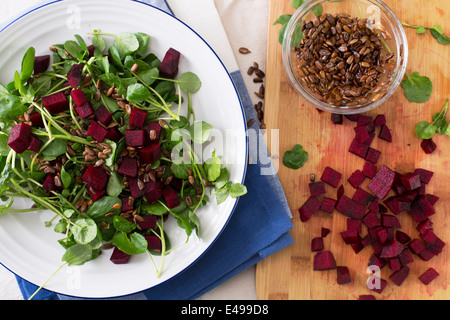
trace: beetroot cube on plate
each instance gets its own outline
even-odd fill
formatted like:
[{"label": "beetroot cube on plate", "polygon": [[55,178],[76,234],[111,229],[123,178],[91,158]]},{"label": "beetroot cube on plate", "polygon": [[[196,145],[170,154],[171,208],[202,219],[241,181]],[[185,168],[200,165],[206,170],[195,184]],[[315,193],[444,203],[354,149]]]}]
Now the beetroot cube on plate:
[{"label": "beetroot cube on plate", "polygon": [[73,64],[69,71],[68,70],[67,76],[69,85],[73,88],[77,88],[81,81],[82,77],[82,71],[84,67],[84,65],[80,64]]},{"label": "beetroot cube on plate", "polygon": [[10,133],[7,145],[17,153],[20,154],[27,150],[32,140],[31,126],[23,122],[20,122],[12,127]]},{"label": "beetroot cube on plate", "polygon": [[145,130],[129,130],[125,132],[125,134],[126,142],[127,146],[136,147],[142,146],[145,144],[146,140],[146,135]]},{"label": "beetroot cube on plate", "polygon": [[46,96],[42,98],[42,102],[45,108],[52,113],[59,113],[65,111],[69,109],[69,103],[66,97],[63,92],[59,92]]},{"label": "beetroot cube on plate", "polygon": [[150,137],[150,131],[153,130],[155,131],[156,135],[154,140],[153,140],[149,138],[149,141],[147,142],[152,143],[158,143],[160,139],[162,128],[159,124],[160,123],[150,122],[149,122],[147,126],[147,132],[149,137]]},{"label": "beetroot cube on plate", "polygon": [[123,252],[116,247],[114,247],[113,252],[110,258],[110,262],[111,261],[115,264],[127,264],[131,256]]},{"label": "beetroot cube on plate", "polygon": [[41,147],[43,143],[42,140],[41,140],[34,136],[32,136],[30,144],[28,148],[28,150],[38,153],[39,152]]},{"label": "beetroot cube on plate", "polygon": [[143,218],[143,222],[138,220],[137,223],[143,230],[154,228],[156,225],[157,216],[155,215],[150,215],[146,216],[140,216]]},{"label": "beetroot cube on plate", "polygon": [[131,210],[135,209],[134,208],[133,204],[129,204],[129,197],[122,197],[121,200],[121,211],[123,212]]},{"label": "beetroot cube on plate", "polygon": [[43,185],[43,189],[44,189],[50,192],[52,191],[56,191],[57,189],[57,188],[54,182],[54,175],[50,174],[47,174],[46,178],[44,181]]},{"label": "beetroot cube on plate", "polygon": [[95,121],[92,121],[88,129],[88,135],[89,135],[97,141],[101,142],[102,141],[103,141],[108,134],[108,130],[99,124]]},{"label": "beetroot cube on plate", "polygon": [[88,185],[86,185],[86,187],[90,196],[93,201],[94,202],[106,195],[106,191],[105,189],[97,191],[92,188]]},{"label": "beetroot cube on plate", "polygon": [[160,146],[159,144],[152,144],[150,145],[145,147],[141,149],[139,149],[139,154],[141,163],[144,164],[150,164],[154,162],[155,160],[159,159],[161,155],[161,151]]},{"label": "beetroot cube on plate", "polygon": [[169,49],[166,53],[161,63],[160,70],[160,75],[165,78],[174,79],[178,73],[178,68],[180,57],[180,52],[172,48],[169,48]]},{"label": "beetroot cube on plate", "polygon": [[43,55],[41,56],[35,56],[34,61],[34,71],[33,69],[34,74],[39,74],[43,72],[47,71],[50,61],[50,55]]},{"label": "beetroot cube on plate", "polygon": [[108,174],[101,168],[100,167],[96,167],[92,164],[90,164],[84,173],[81,179],[97,191],[101,191],[105,188],[109,178]]},{"label": "beetroot cube on plate", "polygon": [[107,108],[103,105],[99,105],[99,106],[95,111],[95,115],[98,121],[102,123],[106,126],[110,123],[112,119],[112,115]]},{"label": "beetroot cube on plate", "polygon": [[123,136],[119,130],[118,131],[117,127],[112,127],[107,129],[108,132],[104,139],[106,139],[117,142],[118,141],[123,137]]},{"label": "beetroot cube on plate", "polygon": [[149,234],[144,236],[147,241],[148,245],[148,249],[152,251],[157,253],[161,252],[162,248],[162,243],[159,237],[154,234]]},{"label": "beetroot cube on plate", "polygon": [[41,114],[38,112],[34,112],[30,114],[30,120],[32,124],[33,127],[44,127],[44,126]]},{"label": "beetroot cube on plate", "polygon": [[129,124],[136,127],[143,128],[146,120],[147,115],[147,111],[134,107],[131,112]]},{"label": "beetroot cube on plate", "polygon": [[79,116],[83,119],[84,119],[92,115],[94,112],[93,108],[90,102],[87,102],[85,103],[79,107],[76,107],[75,109]]},{"label": "beetroot cube on plate", "polygon": [[150,204],[162,198],[162,191],[164,186],[163,182],[159,181],[151,182],[150,180],[148,189],[145,194],[147,201]]},{"label": "beetroot cube on plate", "polygon": [[88,100],[82,89],[78,88],[80,89],[75,89],[71,91],[70,95],[72,99],[75,106],[76,107],[80,107],[84,104],[88,102]]},{"label": "beetroot cube on plate", "polygon": [[180,203],[179,197],[178,196],[176,192],[172,187],[168,186],[166,186],[162,191],[162,195],[169,209],[171,209],[178,206]]},{"label": "beetroot cube on plate", "polygon": [[138,168],[137,160],[136,158],[124,157],[120,166],[118,170],[119,174],[131,177],[135,177],[137,176]]}]

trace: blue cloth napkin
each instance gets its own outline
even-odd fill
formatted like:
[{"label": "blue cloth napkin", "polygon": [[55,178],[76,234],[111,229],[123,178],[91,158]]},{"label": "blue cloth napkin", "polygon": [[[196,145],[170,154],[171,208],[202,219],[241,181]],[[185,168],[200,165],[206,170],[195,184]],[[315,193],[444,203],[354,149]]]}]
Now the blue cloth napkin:
[{"label": "blue cloth napkin", "polygon": [[[267,154],[262,156],[256,150],[261,150],[260,146],[251,145],[249,149],[250,157],[256,157],[260,161],[252,161],[248,166],[244,183],[249,193],[241,197],[228,224],[220,236],[201,258],[183,272],[162,284],[142,292],[126,296],[118,297],[111,299],[158,300],[191,300],[197,298],[270,255],[294,243],[289,231],[293,226],[290,219],[291,215],[283,190]],[[256,130],[261,137],[257,117],[240,71],[236,70],[229,70],[231,77],[240,96],[247,120],[255,119],[251,129]],[[32,299],[39,300],[57,300],[80,299],[83,298],[71,297],[42,289]],[[24,299],[28,299],[39,287],[19,277],[16,277]],[[172,15],[172,11],[164,0],[147,0],[142,2],[157,7]],[[263,139],[258,139],[258,143],[265,144]]]}]

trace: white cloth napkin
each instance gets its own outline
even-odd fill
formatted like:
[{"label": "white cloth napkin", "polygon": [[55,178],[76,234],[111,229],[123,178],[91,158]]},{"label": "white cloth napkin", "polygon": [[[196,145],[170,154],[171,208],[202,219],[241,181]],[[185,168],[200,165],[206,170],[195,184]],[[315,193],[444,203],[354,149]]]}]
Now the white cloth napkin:
[{"label": "white cloth napkin", "polygon": [[[252,78],[246,76],[247,69],[256,61],[264,71],[266,59],[266,44],[268,5],[269,0],[166,0],[177,17],[185,22],[195,30],[201,30],[200,35],[216,52],[229,70],[240,70],[253,103],[255,104],[260,100],[252,93],[258,91],[260,84],[253,83]],[[254,267],[251,267],[214,289],[199,298],[200,299],[257,299],[255,290]],[[22,300],[22,295],[17,285],[14,275],[0,265],[0,300]],[[23,12],[28,8],[37,4],[41,0],[1,0],[0,5],[0,24]],[[239,53],[239,47],[247,47],[252,53],[244,55]],[[208,24],[208,28],[201,27]]]}]

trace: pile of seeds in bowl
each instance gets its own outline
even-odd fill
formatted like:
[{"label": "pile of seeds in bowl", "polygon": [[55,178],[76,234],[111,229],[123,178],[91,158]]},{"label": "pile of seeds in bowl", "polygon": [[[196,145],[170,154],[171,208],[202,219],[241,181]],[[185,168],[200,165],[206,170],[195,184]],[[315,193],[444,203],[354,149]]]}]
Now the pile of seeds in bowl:
[{"label": "pile of seeds in bowl", "polygon": [[311,22],[303,21],[302,30],[304,37],[302,41],[295,49],[299,62],[298,68],[299,78],[303,85],[311,91],[318,99],[335,106],[348,106],[365,104],[371,101],[375,101],[384,95],[384,90],[389,83],[387,77],[382,77],[386,70],[394,68],[394,54],[388,52],[384,46],[381,37],[371,28],[371,22],[366,19],[352,18],[345,14],[326,14],[315,17]]}]

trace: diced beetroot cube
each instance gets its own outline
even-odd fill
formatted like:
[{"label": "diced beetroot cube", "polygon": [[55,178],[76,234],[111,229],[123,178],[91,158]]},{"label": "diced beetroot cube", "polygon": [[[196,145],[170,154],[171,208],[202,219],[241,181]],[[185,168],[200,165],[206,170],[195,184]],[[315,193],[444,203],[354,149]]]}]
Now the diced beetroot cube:
[{"label": "diced beetroot cube", "polygon": [[366,161],[364,164],[362,172],[365,177],[370,178],[370,179],[374,177],[377,171],[377,169],[376,165],[370,162]]},{"label": "diced beetroot cube", "polygon": [[86,185],[86,187],[90,196],[93,201],[94,202],[106,195],[106,191],[105,189],[97,191],[92,188],[88,185]]},{"label": "diced beetroot cube", "polygon": [[345,191],[345,189],[343,185],[341,185],[338,189],[337,194],[337,198],[338,200],[344,195]]},{"label": "diced beetroot cube", "polygon": [[371,288],[369,289],[371,290],[379,294],[380,294],[383,292],[387,285],[388,284],[386,280],[381,278],[374,277],[373,282],[374,282],[374,286]]},{"label": "diced beetroot cube", "polygon": [[331,232],[331,230],[327,228],[323,227],[321,229],[321,237],[324,238]]},{"label": "diced beetroot cube", "polygon": [[20,122],[12,127],[10,133],[7,145],[17,153],[20,154],[27,150],[32,140],[31,126],[23,122]]},{"label": "diced beetroot cube", "polygon": [[341,213],[348,217],[361,220],[364,216],[366,211],[365,207],[361,205],[357,202],[351,199],[344,195],[338,201],[336,205],[336,209]]},{"label": "diced beetroot cube", "polygon": [[371,211],[375,213],[379,213],[379,201],[376,197],[370,205],[369,205],[368,209]]},{"label": "diced beetroot cube", "polygon": [[[376,134],[375,135],[375,131],[368,131],[369,137],[370,138],[362,143],[368,146],[370,146],[372,143],[374,139]],[[374,130],[374,127],[370,128]]]},{"label": "diced beetroot cube", "polygon": [[373,228],[379,224],[379,220],[378,215],[371,211],[367,213],[362,220],[362,221],[369,229]]},{"label": "diced beetroot cube", "polygon": [[384,244],[387,242],[388,242],[388,229],[384,228],[380,229],[379,229],[376,234],[379,242],[383,245]]},{"label": "diced beetroot cube", "polygon": [[44,189],[50,192],[52,191],[56,191],[57,189],[57,188],[54,182],[54,175],[50,174],[47,174],[46,178],[44,181],[43,185],[43,189]]},{"label": "diced beetroot cube", "polygon": [[344,266],[337,266],[337,283],[340,284],[344,284],[349,283],[351,282],[351,278],[350,273],[348,267]]},{"label": "diced beetroot cube", "polygon": [[66,97],[63,92],[58,92],[42,98],[42,102],[44,106],[49,111],[52,113],[59,113],[65,111],[69,109],[69,103]]},{"label": "diced beetroot cube", "polygon": [[75,109],[76,111],[80,117],[80,118],[84,119],[94,114],[94,111],[92,106],[90,102],[87,102],[82,105],[83,106],[77,107]]},{"label": "diced beetroot cube", "polygon": [[360,115],[358,114],[352,114],[348,115],[345,115],[345,119],[346,118],[351,121],[353,122],[357,122],[358,119]]},{"label": "diced beetroot cube", "polygon": [[358,142],[362,143],[370,139],[369,132],[368,132],[366,127],[362,126],[360,127],[356,127],[354,128],[355,134],[355,138]]},{"label": "diced beetroot cube", "polygon": [[383,247],[382,251],[380,255],[381,258],[391,258],[396,257],[405,249],[405,245],[395,240],[394,241],[390,243]]},{"label": "diced beetroot cube", "polygon": [[313,238],[311,242],[311,251],[315,252],[316,251],[320,251],[324,249],[324,245],[323,238],[321,237],[315,237],[317,238]]},{"label": "diced beetroot cube", "polygon": [[86,48],[88,48],[89,56],[90,58],[93,57],[95,51],[95,47],[94,45],[90,45]]},{"label": "diced beetroot cube", "polygon": [[365,115],[359,115],[356,122],[358,127],[365,126],[366,126],[373,123],[373,118],[371,116]]},{"label": "diced beetroot cube", "polygon": [[382,214],[381,213],[380,219],[381,225],[385,226],[383,227],[401,228],[400,222],[399,222],[398,218],[392,215]]},{"label": "diced beetroot cube", "polygon": [[[162,128],[159,124],[160,123],[150,122],[149,122],[147,126],[147,131],[149,138],[148,142],[152,144],[155,143],[159,143],[160,138],[161,134]],[[153,140],[150,139],[150,131],[153,130],[154,130],[156,134],[155,139]]]},{"label": "diced beetroot cube", "polygon": [[426,247],[426,245],[422,240],[418,239],[414,239],[410,241],[407,246],[414,254],[418,254],[423,251]]},{"label": "diced beetroot cube", "polygon": [[35,56],[34,61],[34,74],[39,74],[43,72],[47,71],[50,61],[50,55],[43,55],[41,56]]},{"label": "diced beetroot cube", "polygon": [[426,285],[428,285],[428,284],[439,276],[439,273],[433,268],[428,268],[420,277],[419,275],[419,280]]},{"label": "diced beetroot cube", "polygon": [[94,190],[99,191],[103,190],[105,188],[109,178],[108,174],[101,168],[100,167],[96,167],[92,164],[90,164],[83,174],[82,179],[87,185],[91,186]]},{"label": "diced beetroot cube", "polygon": [[150,204],[162,198],[162,192],[164,185],[161,181],[151,182],[153,181],[149,182],[149,187],[145,195],[146,198],[148,203]]},{"label": "diced beetroot cube", "polygon": [[92,121],[88,129],[88,135],[89,135],[97,141],[100,142],[104,140],[108,133],[108,130],[99,124],[95,121]]},{"label": "diced beetroot cube", "polygon": [[392,135],[390,130],[387,125],[382,125],[380,131],[378,138],[379,136],[379,138],[388,142],[392,142]]},{"label": "diced beetroot cube", "polygon": [[368,185],[369,190],[370,190],[380,199],[384,199],[388,193],[391,189],[394,181],[395,173],[386,166],[382,165],[380,169]]},{"label": "diced beetroot cube", "polygon": [[334,124],[339,124],[339,125],[343,123],[343,116],[344,115],[340,114],[331,113],[331,119]]},{"label": "diced beetroot cube", "polygon": [[144,230],[153,228],[156,226],[157,216],[155,215],[149,215],[145,216],[142,216],[142,217],[144,221],[141,221],[137,220],[137,224]]},{"label": "diced beetroot cube", "polygon": [[420,175],[417,173],[410,173],[403,175],[400,179],[404,187],[408,190],[414,190],[420,187],[421,185]]},{"label": "diced beetroot cube", "polygon": [[402,284],[409,274],[409,268],[406,266],[402,266],[400,270],[395,271],[394,273],[390,275],[389,279],[393,282],[398,286],[399,286]]},{"label": "diced beetroot cube", "polygon": [[337,187],[342,176],[343,175],[330,167],[326,167],[321,177],[321,181],[322,181],[336,188]]},{"label": "diced beetroot cube", "polygon": [[113,252],[109,260],[115,264],[127,264],[131,256],[123,252],[116,247],[114,247]]},{"label": "diced beetroot cube", "polygon": [[359,295],[358,300],[376,300],[375,296],[371,295]]},{"label": "diced beetroot cube", "polygon": [[428,244],[430,244],[432,243],[438,238],[436,234],[435,234],[433,230],[429,230],[424,234],[422,234],[420,235],[423,240],[424,241]]},{"label": "diced beetroot cube", "polygon": [[408,264],[413,262],[414,260],[410,251],[408,248],[405,248],[399,255],[398,257],[402,265],[404,266]]},{"label": "diced beetroot cube", "polygon": [[369,148],[369,146],[363,143],[360,143],[355,137],[352,142],[350,146],[348,151],[364,159],[365,159],[366,156]]},{"label": "diced beetroot cube", "polygon": [[316,182],[309,183],[310,196],[315,196],[326,193],[324,181],[318,181]]},{"label": "diced beetroot cube", "polygon": [[425,234],[429,231],[427,230],[433,230],[433,222],[429,219],[427,218],[418,224],[416,228],[419,232],[421,234]]},{"label": "diced beetroot cube", "polygon": [[379,267],[381,269],[389,262],[385,259],[380,257],[374,253],[373,253],[369,259],[369,264],[367,265],[371,266],[370,265]]},{"label": "diced beetroot cube", "polygon": [[122,205],[121,206],[121,211],[123,212],[131,210],[135,209],[134,208],[133,204],[129,204],[129,197],[122,197],[121,200]]},{"label": "diced beetroot cube", "polygon": [[374,124],[376,127],[386,124],[386,118],[384,114],[381,114],[377,115],[374,121]]},{"label": "diced beetroot cube", "polygon": [[398,230],[396,230],[395,237],[395,239],[401,243],[406,244],[411,241],[411,239],[409,235],[402,231]]},{"label": "diced beetroot cube", "polygon": [[364,245],[363,245],[361,237],[358,234],[358,241],[356,243],[350,244],[350,245],[355,253],[356,254],[358,254],[364,247]]},{"label": "diced beetroot cube", "polygon": [[38,112],[34,112],[30,114],[30,120],[32,124],[33,127],[44,127],[44,126],[41,114]]},{"label": "diced beetroot cube", "polygon": [[81,88],[77,89],[75,89],[71,91],[70,95],[72,99],[75,106],[76,107],[80,107],[86,103],[89,102],[86,96]]},{"label": "diced beetroot cube", "polygon": [[378,161],[380,157],[381,153],[380,151],[375,149],[371,147],[369,147],[369,148],[366,155],[365,160],[366,160],[371,163],[376,164]]},{"label": "diced beetroot cube", "polygon": [[110,123],[112,119],[112,115],[107,108],[103,105],[99,105],[97,109],[95,111],[95,115],[98,121],[102,123],[106,126],[108,126]]},{"label": "diced beetroot cube", "polygon": [[352,199],[354,200],[363,206],[367,206],[375,200],[375,197],[363,189],[359,187],[358,187],[354,194]]},{"label": "diced beetroot cube", "polygon": [[347,221],[347,230],[355,230],[358,234],[361,232],[362,228],[362,222],[361,220],[351,219],[353,218],[348,218]]},{"label": "diced beetroot cube", "polygon": [[143,128],[144,127],[147,115],[148,114],[147,111],[139,109],[140,108],[133,107],[130,117],[130,119],[129,124],[136,127],[141,128]]},{"label": "diced beetroot cube", "polygon": [[42,140],[41,140],[36,137],[32,135],[31,141],[29,147],[28,145],[28,150],[38,153],[39,153],[41,147],[43,143]]},{"label": "diced beetroot cube", "polygon": [[366,247],[372,244],[372,239],[370,235],[371,234],[366,234],[361,241],[361,245],[362,243],[363,247]]},{"label": "diced beetroot cube", "polygon": [[135,199],[137,199],[143,196],[147,191],[150,186],[148,182],[146,185],[145,183],[144,188],[140,188],[141,184],[138,184],[138,179],[133,177],[128,177],[127,182],[128,180],[128,187],[130,190],[131,196]]},{"label": "diced beetroot cube", "polygon": [[127,157],[122,158],[122,162],[119,167],[118,172],[119,174],[131,177],[136,177],[137,175],[138,170],[137,159],[135,158]]},{"label": "diced beetroot cube", "polygon": [[162,249],[162,243],[159,237],[154,234],[149,234],[144,236],[147,241],[148,245],[148,249],[156,253],[160,253]]},{"label": "diced beetroot cube", "polygon": [[336,269],[336,262],[334,257],[331,251],[321,251],[316,253],[314,257],[313,268],[315,270],[327,270]]},{"label": "diced beetroot cube", "polygon": [[401,269],[401,264],[399,259],[397,258],[391,258],[393,259],[389,259],[389,268],[393,271],[397,271]]},{"label": "diced beetroot cube", "polygon": [[417,254],[423,261],[428,261],[436,255],[427,248],[421,251],[421,252]]},{"label": "diced beetroot cube", "polygon": [[430,216],[435,214],[435,211],[433,207],[428,201],[427,197],[425,196],[420,196],[412,203],[411,208],[411,214],[413,217],[416,223],[419,223],[423,221]]},{"label": "diced beetroot cube", "polygon": [[419,174],[420,178],[420,181],[425,184],[427,184],[429,183],[431,179],[434,174],[434,172],[424,169],[420,168],[418,168],[413,172]]},{"label": "diced beetroot cube", "polygon": [[389,197],[389,198],[384,201],[384,202],[389,209],[396,215],[400,213],[400,209],[398,201],[399,198],[397,197]]},{"label": "diced beetroot cube", "polygon": [[173,188],[169,186],[165,186],[162,192],[162,195],[169,209],[171,209],[178,206],[180,203],[179,197],[178,196],[176,192]]},{"label": "diced beetroot cube", "polygon": [[347,230],[340,233],[342,238],[346,244],[353,244],[358,242],[358,234],[356,230]]},{"label": "diced beetroot cube", "polygon": [[161,155],[161,151],[160,146],[159,144],[152,144],[140,149],[139,150],[139,155],[141,164],[150,164],[159,159]]},{"label": "diced beetroot cube", "polygon": [[166,53],[161,63],[160,70],[160,74],[161,76],[169,79],[173,79],[177,76],[178,72],[178,68],[180,57],[180,52],[172,48],[169,48],[169,49]]},{"label": "diced beetroot cube", "polygon": [[69,85],[73,88],[77,88],[81,81],[82,75],[82,71],[84,67],[84,65],[78,64],[74,64],[68,72],[67,76]]},{"label": "diced beetroot cube", "polygon": [[365,178],[365,177],[362,172],[358,169],[354,171],[348,179],[348,181],[355,189],[357,188],[364,182]]},{"label": "diced beetroot cube", "polygon": [[129,130],[125,132],[125,134],[126,142],[127,146],[135,147],[139,147],[145,145],[146,139],[146,135],[145,130]]},{"label": "diced beetroot cube", "polygon": [[106,139],[117,142],[118,141],[123,137],[123,136],[119,130],[118,131],[117,127],[112,127],[107,129],[108,132],[104,139]]},{"label": "diced beetroot cube", "polygon": [[318,198],[314,197],[309,197],[305,202],[298,210],[300,218],[301,221],[304,222],[308,221],[312,216],[314,214],[319,210],[321,206],[321,202]]},{"label": "diced beetroot cube", "polygon": [[436,150],[437,146],[431,138],[429,139],[423,139],[421,143],[421,147],[426,154],[430,154],[434,152]]},{"label": "diced beetroot cube", "polygon": [[336,200],[326,197],[324,197],[321,204],[320,209],[321,210],[326,211],[324,212],[332,213],[334,210],[336,202]]}]

